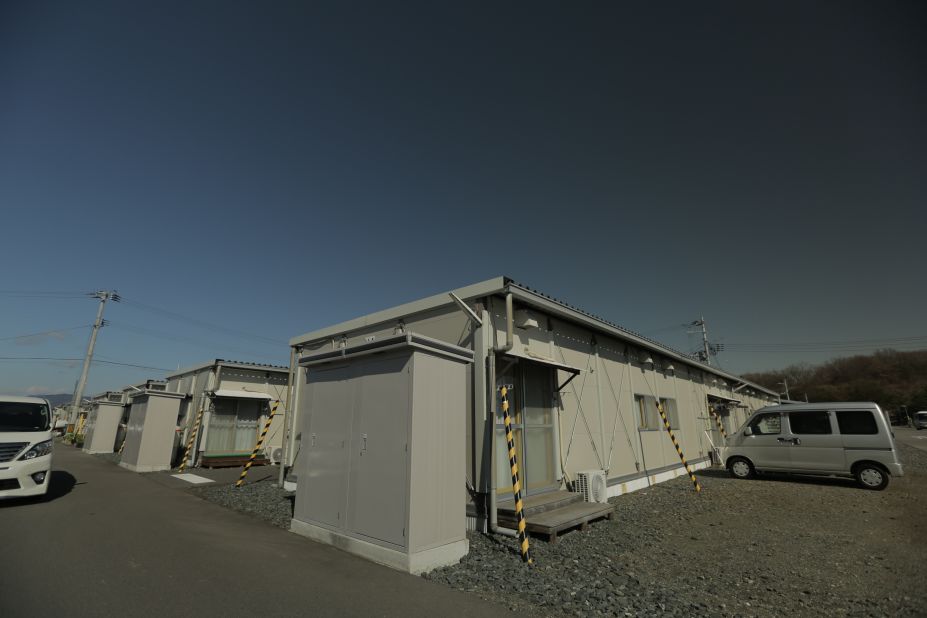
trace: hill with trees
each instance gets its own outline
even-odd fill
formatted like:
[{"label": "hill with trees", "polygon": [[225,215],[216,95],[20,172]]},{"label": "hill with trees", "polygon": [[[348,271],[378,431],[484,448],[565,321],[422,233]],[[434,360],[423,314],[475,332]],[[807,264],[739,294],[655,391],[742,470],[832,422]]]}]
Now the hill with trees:
[{"label": "hill with trees", "polygon": [[804,400],[806,393],[809,401],[875,401],[885,410],[894,412],[927,410],[927,350],[917,351],[899,351],[888,349],[871,354],[835,359],[819,365],[803,364],[792,365],[780,370],[744,374],[745,378],[781,393],[783,380],[788,382],[791,400]]}]

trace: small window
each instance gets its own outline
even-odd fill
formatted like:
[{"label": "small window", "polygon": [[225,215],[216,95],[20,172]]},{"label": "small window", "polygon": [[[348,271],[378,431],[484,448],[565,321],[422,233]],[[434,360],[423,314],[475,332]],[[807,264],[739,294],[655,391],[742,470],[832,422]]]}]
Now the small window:
[{"label": "small window", "polygon": [[788,414],[791,433],[800,435],[827,434],[832,434],[828,411],[803,411],[801,412],[791,412]]},{"label": "small window", "polygon": [[641,395],[635,395],[635,408],[638,416],[639,428],[645,430],[657,430],[662,429],[663,425],[653,397]]},{"label": "small window", "polygon": [[878,427],[871,412],[867,410],[846,410],[836,412],[839,429],[841,434],[850,435],[870,435],[878,433]]},{"label": "small window", "polygon": [[680,429],[678,410],[675,399],[669,399],[661,398],[660,402],[666,415],[672,429]]},{"label": "small window", "polygon": [[781,419],[779,413],[767,413],[759,416],[749,425],[755,435],[773,435],[781,433]]}]

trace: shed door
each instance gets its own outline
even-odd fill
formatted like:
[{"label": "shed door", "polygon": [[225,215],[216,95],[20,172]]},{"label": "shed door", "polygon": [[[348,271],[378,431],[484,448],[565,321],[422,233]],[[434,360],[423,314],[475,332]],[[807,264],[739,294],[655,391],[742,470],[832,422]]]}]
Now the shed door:
[{"label": "shed door", "polygon": [[307,490],[297,492],[296,515],[299,520],[307,519],[338,528],[344,528],[347,473],[347,450],[353,403],[351,389],[347,380],[350,376],[350,367],[312,370],[308,406],[304,408],[301,401],[301,410],[309,410],[308,429],[304,428],[301,435],[300,449],[306,462],[300,465],[299,474],[300,489],[306,483]]},{"label": "shed door", "polygon": [[351,442],[351,477],[349,487],[348,527],[353,533],[401,546],[406,546],[406,512],[408,478],[407,451],[410,396],[410,382],[406,367],[410,356],[405,354],[396,357],[372,360],[357,364],[356,394]]}]

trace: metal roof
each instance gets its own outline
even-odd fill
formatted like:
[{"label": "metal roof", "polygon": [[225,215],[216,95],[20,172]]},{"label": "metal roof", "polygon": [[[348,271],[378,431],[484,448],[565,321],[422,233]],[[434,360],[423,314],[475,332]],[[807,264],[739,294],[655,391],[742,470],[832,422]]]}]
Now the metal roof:
[{"label": "metal roof", "polygon": [[727,379],[744,384],[769,395],[778,396],[777,392],[697,360],[684,353],[543,293],[505,276],[492,279],[377,312],[297,336],[290,340],[290,345],[294,347],[324,340],[364,328],[391,322],[415,314],[454,304],[450,296],[451,291],[464,301],[511,292],[521,303],[553,313],[564,319],[619,338],[677,361]]},{"label": "metal roof", "polygon": [[244,369],[279,371],[289,372],[289,368],[285,366],[237,361],[220,359],[213,360],[190,367],[182,369],[167,375],[167,379],[192,373],[215,366],[222,366],[239,368]]}]

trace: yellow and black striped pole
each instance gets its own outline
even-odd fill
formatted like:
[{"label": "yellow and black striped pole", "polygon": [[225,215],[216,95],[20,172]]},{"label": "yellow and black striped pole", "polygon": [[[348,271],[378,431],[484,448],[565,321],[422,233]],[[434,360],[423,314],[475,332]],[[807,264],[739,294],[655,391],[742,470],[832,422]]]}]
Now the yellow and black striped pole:
[{"label": "yellow and black striped pole", "polygon": [[656,405],[666,430],[685,469],[694,485],[696,492],[701,492],[701,487],[694,473],[691,469],[672,430],[666,414],[658,399]]},{"label": "yellow and black striped pole", "polygon": [[185,469],[195,442],[197,438],[203,415],[204,415],[205,407],[203,405],[197,414],[191,435],[186,446],[182,462],[179,467],[179,472],[183,472]]},{"label": "yellow and black striped pole", "polygon": [[519,544],[523,561],[529,564],[533,563],[529,553],[529,544],[526,531],[526,520],[524,515],[523,506],[514,439],[511,424],[511,418],[509,412],[508,389],[505,385],[501,389],[502,408],[506,434],[513,487]]},{"label": "yellow and black striped pole", "polygon": [[719,414],[713,409],[709,408],[710,413],[715,420],[721,435],[725,441],[728,437],[725,430],[723,426],[722,420]]},{"label": "yellow and black striped pole", "polygon": [[269,429],[280,402],[279,400],[274,402],[268,418],[257,442],[250,456],[249,460],[245,466],[235,486],[237,487],[241,487],[258,453],[262,446],[267,433]]}]

